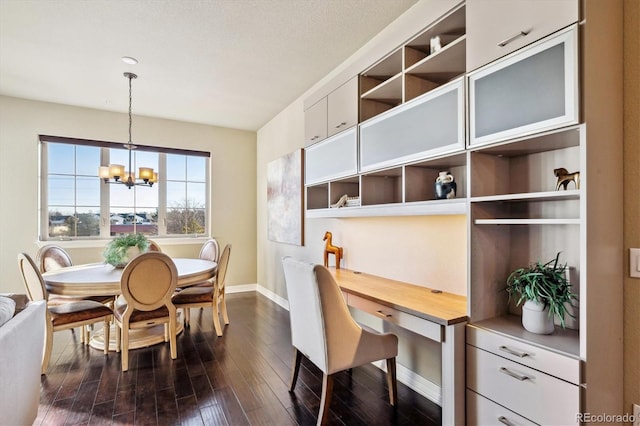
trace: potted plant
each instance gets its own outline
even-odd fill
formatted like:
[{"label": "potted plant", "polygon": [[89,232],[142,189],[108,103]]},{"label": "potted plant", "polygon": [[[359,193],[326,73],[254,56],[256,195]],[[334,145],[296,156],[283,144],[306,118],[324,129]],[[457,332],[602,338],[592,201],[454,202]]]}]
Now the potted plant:
[{"label": "potted plant", "polygon": [[134,257],[140,253],[148,251],[149,241],[143,234],[137,233],[135,234],[129,234],[117,237],[108,243],[103,254],[106,263],[110,264],[116,267],[123,267]]},{"label": "potted plant", "polygon": [[507,280],[507,291],[510,299],[516,299],[516,306],[520,306],[524,302],[522,313],[522,322],[525,329],[534,333],[543,334],[551,334],[554,330],[554,317],[558,316],[561,327],[565,328],[565,315],[573,316],[567,309],[568,305],[573,306],[573,301],[577,299],[577,295],[571,291],[570,284],[567,277],[567,264],[559,264],[559,252],[556,257],[548,262],[543,264],[539,261],[524,268],[518,268],[511,273]]}]

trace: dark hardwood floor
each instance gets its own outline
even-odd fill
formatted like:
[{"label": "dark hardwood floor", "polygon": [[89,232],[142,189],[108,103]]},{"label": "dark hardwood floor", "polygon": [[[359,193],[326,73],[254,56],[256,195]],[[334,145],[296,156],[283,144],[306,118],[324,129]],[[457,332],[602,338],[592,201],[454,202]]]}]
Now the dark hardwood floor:
[{"label": "dark hardwood floor", "polygon": [[[191,310],[191,327],[178,336],[178,359],[171,361],[168,343],[131,351],[129,372],[120,372],[120,355],[114,352],[105,357],[102,352],[81,344],[77,332],[64,331],[55,333],[52,359],[47,376],[42,376],[39,411],[35,424],[64,425],[134,424],[139,425],[314,425],[317,418],[322,373],[311,363],[304,358],[295,392],[290,394],[287,390],[293,353],[291,345],[288,312],[260,294],[254,292],[227,295],[227,302],[231,324],[225,328],[223,337],[216,336],[211,319],[211,310]],[[330,423],[337,425],[423,425],[440,424],[441,412],[440,407],[398,382],[399,403],[396,410],[389,405],[384,373],[371,364],[337,375],[331,407]]]}]

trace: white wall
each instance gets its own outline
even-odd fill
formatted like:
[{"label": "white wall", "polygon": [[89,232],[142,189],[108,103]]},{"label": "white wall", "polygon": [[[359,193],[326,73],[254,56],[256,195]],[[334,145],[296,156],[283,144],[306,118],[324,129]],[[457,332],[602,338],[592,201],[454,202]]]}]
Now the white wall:
[{"label": "white wall", "polygon": [[[38,226],[38,179],[39,173],[38,134],[112,141],[127,141],[127,114],[109,112],[0,96],[0,292],[25,292],[17,268],[17,254],[22,251],[34,256],[37,250]],[[150,145],[207,151],[211,152],[211,232],[222,244],[233,243],[233,248],[227,280],[228,285],[256,284],[256,134],[252,132],[153,118],[134,116],[133,127],[134,142]],[[75,263],[101,262],[102,247],[68,249]],[[172,256],[196,257],[203,241],[178,245],[164,245],[159,241],[165,252]]]},{"label": "white wall", "polygon": [[[257,163],[258,243],[258,283],[286,300],[286,289],[280,260],[286,255],[322,264],[323,236],[325,231],[332,231],[334,244],[344,247],[346,268],[466,295],[467,245],[466,220],[464,216],[435,216],[329,219],[305,219],[305,247],[276,243],[268,240],[266,230],[266,167],[269,162],[302,147],[304,143],[304,124],[303,101],[317,91],[336,86],[359,72],[394,49],[459,2],[453,1],[427,1],[423,0],[395,21],[349,59],[275,117],[258,131]],[[440,383],[440,359],[439,346],[406,331],[393,329],[401,337],[401,349],[398,362],[436,384]]]}]

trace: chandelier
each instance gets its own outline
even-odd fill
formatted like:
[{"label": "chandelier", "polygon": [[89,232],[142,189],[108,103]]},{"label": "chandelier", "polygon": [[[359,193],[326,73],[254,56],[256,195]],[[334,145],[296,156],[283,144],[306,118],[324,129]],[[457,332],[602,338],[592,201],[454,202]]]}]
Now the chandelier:
[{"label": "chandelier", "polygon": [[136,74],[125,71],[124,76],[129,79],[129,108],[128,115],[129,119],[128,136],[129,134],[128,143],[122,146],[129,151],[129,168],[125,172],[125,166],[118,164],[109,164],[109,166],[100,166],[98,173],[100,178],[106,183],[116,183],[126,185],[129,190],[134,186],[151,186],[158,181],[158,173],[154,172],[153,168],[143,167],[139,168],[137,178],[132,168],[132,151],[138,147],[132,143],[131,131],[132,127],[132,79],[138,78]]}]

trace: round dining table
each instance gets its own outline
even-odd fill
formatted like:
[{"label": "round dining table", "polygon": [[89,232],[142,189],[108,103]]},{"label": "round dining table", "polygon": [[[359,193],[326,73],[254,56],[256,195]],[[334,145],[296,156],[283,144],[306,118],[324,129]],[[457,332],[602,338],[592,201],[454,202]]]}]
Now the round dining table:
[{"label": "round dining table", "polygon": [[[121,288],[120,281],[124,268],[117,268],[111,265],[103,263],[94,263],[90,264],[77,265],[48,272],[42,274],[48,292],[55,295],[74,297],[99,296],[117,296],[121,294]],[[183,288],[203,282],[214,277],[217,269],[217,262],[200,259],[184,258],[172,258],[176,267],[178,275],[177,287]],[[157,343],[164,342],[164,325],[156,325],[149,328],[130,330],[130,349],[134,349],[149,346]],[[104,344],[102,332],[93,333],[90,343],[91,347],[103,350]],[[115,351],[115,330],[112,330],[108,349]],[[183,330],[181,315],[178,315],[177,326],[178,333]]]}]

